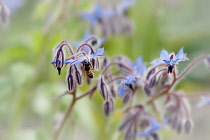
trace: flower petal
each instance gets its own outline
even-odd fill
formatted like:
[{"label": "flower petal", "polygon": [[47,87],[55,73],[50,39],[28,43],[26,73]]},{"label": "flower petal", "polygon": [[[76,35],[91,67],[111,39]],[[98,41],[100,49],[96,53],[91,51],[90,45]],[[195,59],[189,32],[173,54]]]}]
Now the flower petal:
[{"label": "flower petal", "polygon": [[81,60],[76,60],[69,64],[72,65],[76,65],[76,66],[80,63],[85,61],[87,59],[79,59]]},{"label": "flower petal", "polygon": [[86,41],[92,36],[89,32],[85,32],[87,33],[84,33],[82,40]]},{"label": "flower petal", "polygon": [[154,118],[150,118],[150,125],[149,129],[148,129],[145,131],[139,134],[138,135],[138,136],[143,137],[148,137],[154,132],[162,128],[163,128],[163,126],[159,124],[158,123]]},{"label": "flower petal", "polygon": [[132,84],[132,82],[137,82],[137,81],[136,77],[130,76],[126,82],[124,83],[129,85],[130,84]]},{"label": "flower petal", "polygon": [[161,52],[160,57],[162,60],[170,61],[169,55],[167,51],[163,49]]},{"label": "flower petal", "polygon": [[160,129],[161,127],[160,123],[159,125],[158,123],[155,119],[151,118],[150,117],[151,129],[151,130],[156,131]]},{"label": "flower petal", "polygon": [[142,56],[140,56],[140,58],[139,56],[134,64],[134,66],[138,67],[139,66],[142,64],[143,60]]},{"label": "flower petal", "polygon": [[105,39],[101,38],[99,40],[99,46],[101,46],[105,41]]},{"label": "flower petal", "polygon": [[184,54],[183,52],[183,48],[181,48],[177,54],[173,59],[173,61],[175,61],[181,58],[183,58]]},{"label": "flower petal", "polygon": [[146,69],[146,65],[141,66],[139,69],[138,68],[136,73],[140,75],[142,75]]},{"label": "flower petal", "polygon": [[156,61],[156,60],[149,63],[156,66],[163,64],[166,64],[166,62],[162,60]]},{"label": "flower petal", "polygon": [[71,59],[67,61],[66,60],[65,64],[69,64],[73,62],[75,60]]},{"label": "flower petal", "polygon": [[104,48],[99,48],[101,49],[97,49],[93,55],[92,58],[93,58],[97,56],[103,55],[104,51]]},{"label": "flower petal", "polygon": [[125,85],[124,84],[120,86],[119,89],[119,96],[122,97],[125,93]]}]

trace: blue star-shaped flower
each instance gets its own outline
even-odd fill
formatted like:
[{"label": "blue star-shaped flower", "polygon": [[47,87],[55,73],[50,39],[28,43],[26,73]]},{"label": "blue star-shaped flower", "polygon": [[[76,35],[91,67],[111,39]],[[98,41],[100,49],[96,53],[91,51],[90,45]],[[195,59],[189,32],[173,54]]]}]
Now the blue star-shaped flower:
[{"label": "blue star-shaped flower", "polygon": [[137,81],[136,77],[130,76],[129,76],[127,80],[119,87],[119,95],[120,97],[124,96],[124,95],[126,91],[126,86],[127,86],[131,89],[133,90],[132,85],[133,82],[137,82]]},{"label": "blue star-shaped flower", "polygon": [[135,69],[134,76],[132,75],[127,77],[129,78],[124,82],[122,84],[119,88],[119,96],[122,97],[126,92],[126,87],[128,87],[133,90],[132,83],[138,82],[137,81],[137,77],[136,79],[135,75],[142,75],[146,69],[146,65],[143,63],[143,59],[141,55],[140,57],[137,58],[136,62],[132,63],[131,66],[132,67]]},{"label": "blue star-shaped flower", "polygon": [[172,71],[174,67],[175,64],[179,64],[177,63],[181,61],[185,61],[189,58],[186,57],[187,54],[183,52],[183,48],[181,48],[176,56],[175,55],[174,53],[173,53],[169,55],[169,53],[165,50],[164,49],[161,51],[160,58],[155,60],[150,63],[151,64],[157,66],[162,64],[166,64],[168,67],[168,72],[172,73]]},{"label": "blue star-shaped flower", "polygon": [[[88,60],[86,60],[86,57],[85,57],[81,57],[83,58],[79,58],[75,60],[73,59],[71,59],[65,62],[65,64],[76,65],[76,66],[80,63]],[[99,48],[101,49],[97,49],[93,54],[94,55],[90,55],[89,58],[90,59],[92,59],[98,56],[102,56],[104,52],[104,48]]]},{"label": "blue star-shaped flower", "polygon": [[114,12],[110,11],[103,10],[99,5],[96,5],[94,11],[91,13],[84,13],[80,16],[82,16],[82,18],[90,20],[90,25],[93,26],[102,19],[104,18],[108,18],[112,16],[113,16]]}]

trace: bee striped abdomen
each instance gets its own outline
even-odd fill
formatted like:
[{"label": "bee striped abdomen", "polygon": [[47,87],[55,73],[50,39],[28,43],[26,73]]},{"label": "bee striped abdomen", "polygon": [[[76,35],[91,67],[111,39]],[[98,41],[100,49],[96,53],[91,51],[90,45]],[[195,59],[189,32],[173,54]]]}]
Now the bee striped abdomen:
[{"label": "bee striped abdomen", "polygon": [[86,71],[86,75],[90,78],[93,78],[93,73],[90,71]]}]

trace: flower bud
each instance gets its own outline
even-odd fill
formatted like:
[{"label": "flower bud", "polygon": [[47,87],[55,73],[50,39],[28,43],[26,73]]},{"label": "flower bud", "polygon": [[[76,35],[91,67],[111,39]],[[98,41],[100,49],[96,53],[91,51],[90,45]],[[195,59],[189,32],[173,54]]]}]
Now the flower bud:
[{"label": "flower bud", "polygon": [[100,92],[104,99],[104,100],[108,100],[108,90],[106,85],[103,81],[101,77],[101,79],[99,85]]},{"label": "flower bud", "polygon": [[96,64],[95,59],[94,57],[92,60],[91,58],[91,64],[93,69],[95,69],[95,62]]},{"label": "flower bud", "polygon": [[127,93],[123,99],[123,105],[126,105],[130,99],[130,95],[131,97],[130,93]]},{"label": "flower bud", "polygon": [[149,85],[150,88],[154,87],[158,82],[156,79],[156,76],[153,76],[153,78],[151,78]]},{"label": "flower bud", "polygon": [[151,91],[149,86],[147,85],[149,84],[145,84],[144,89],[148,97],[149,96],[151,95]]},{"label": "flower bud", "polygon": [[74,83],[73,76],[70,72],[67,78],[68,87],[69,91],[72,91],[74,88]]},{"label": "flower bud", "polygon": [[77,71],[75,72],[76,78],[78,85],[82,85],[81,75],[79,71]]},{"label": "flower bud", "polygon": [[111,106],[109,101],[106,101],[104,105],[104,112],[106,116],[110,116],[109,115],[111,111]]},{"label": "flower bud", "polygon": [[192,122],[189,120],[187,120],[184,125],[185,133],[189,134],[192,128]]},{"label": "flower bud", "polygon": [[96,56],[95,61],[95,65],[94,70],[99,70],[99,60]]},{"label": "flower bud", "polygon": [[154,74],[156,70],[155,68],[152,68],[148,73],[146,77],[147,81],[150,77],[150,76]]}]

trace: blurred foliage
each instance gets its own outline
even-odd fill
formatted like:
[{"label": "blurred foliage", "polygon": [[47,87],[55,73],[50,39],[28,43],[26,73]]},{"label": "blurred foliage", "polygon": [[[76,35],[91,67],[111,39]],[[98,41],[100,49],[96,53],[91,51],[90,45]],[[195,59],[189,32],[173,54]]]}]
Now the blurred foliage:
[{"label": "blurred foliage", "polygon": [[[63,40],[72,41],[79,41],[84,32],[88,31],[89,27],[87,21],[80,19],[79,15],[81,12],[91,10],[96,1],[74,0],[62,0],[58,1],[54,0],[25,0],[24,6],[11,13],[9,25],[0,28],[0,122],[0,139],[17,140],[48,140],[52,139],[55,119],[61,117],[65,112],[72,97],[65,96],[59,100],[51,100],[55,97],[63,93],[67,90],[65,79],[65,73],[63,70],[62,77],[58,75],[56,70],[51,65],[53,47]],[[165,49],[170,52],[176,52],[183,46],[188,55],[189,61],[179,65],[180,72],[190,62],[197,57],[203,55],[210,53],[210,27],[210,18],[209,14],[210,0],[145,0],[137,0],[137,3],[129,11],[129,15],[135,26],[132,34],[107,37],[107,41],[104,45],[106,53],[109,57],[121,54],[126,55],[134,60],[141,54],[144,58],[145,62],[149,62],[158,57],[161,50]],[[104,117],[101,94],[98,93],[94,95],[92,100],[86,99],[79,101],[76,105],[72,116],[65,128],[61,139],[112,140],[122,139],[122,134],[117,132],[120,121],[122,118],[121,109],[122,106],[120,98],[115,112],[108,118]],[[210,79],[209,70],[204,63],[198,65],[185,78],[177,88],[185,90],[188,92],[210,91],[209,83]],[[87,86],[81,89],[81,93],[87,90]]]}]

